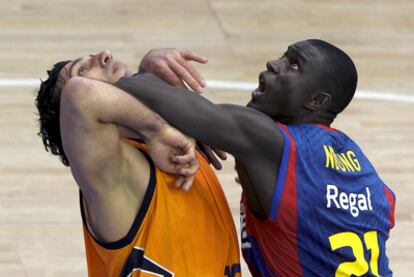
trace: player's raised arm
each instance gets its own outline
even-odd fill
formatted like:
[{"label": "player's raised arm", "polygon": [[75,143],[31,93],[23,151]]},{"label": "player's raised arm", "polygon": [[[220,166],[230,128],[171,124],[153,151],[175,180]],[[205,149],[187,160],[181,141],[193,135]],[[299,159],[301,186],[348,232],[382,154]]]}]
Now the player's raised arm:
[{"label": "player's raised arm", "polygon": [[116,86],[141,100],[145,104],[170,122],[174,126],[203,143],[216,147],[237,156],[245,155],[249,155],[252,150],[261,147],[256,147],[258,142],[266,144],[266,136],[261,134],[264,132],[269,135],[268,132],[272,133],[273,137],[280,138],[283,143],[283,138],[276,128],[272,128],[276,125],[270,118],[252,109],[240,106],[232,105],[217,105],[204,98],[185,89],[172,87],[152,74],[143,74],[121,79],[114,85]]},{"label": "player's raised arm", "polygon": [[251,187],[243,187],[249,198],[250,203],[256,202],[261,214],[265,215],[270,205],[269,195],[272,195],[273,185],[269,185],[269,177],[267,182],[263,182],[264,175],[260,173],[266,168],[272,180],[276,180],[279,160],[283,149],[284,139],[275,122],[269,117],[253,109],[235,105],[217,105],[198,95],[184,89],[173,87],[151,74],[143,74],[121,79],[115,85],[141,100],[145,104],[159,114],[179,130],[201,142],[234,155],[236,159],[248,166],[249,176]]},{"label": "player's raised arm", "polygon": [[[66,155],[68,156],[74,175],[80,185],[85,184],[87,189],[94,188],[98,186],[117,184],[129,181],[124,178],[128,170],[128,147],[122,141],[118,130],[118,126],[124,127],[141,135],[150,146],[150,153],[154,148],[155,162],[161,164],[160,168],[175,174],[180,169],[167,160],[172,151],[157,151],[162,143],[170,143],[163,150],[181,150],[182,154],[191,154],[191,141],[166,124],[162,119],[128,94],[104,82],[78,77],[73,77],[67,83],[62,90],[61,109],[61,125],[62,139]],[[169,142],[164,138],[170,137]],[[165,153],[163,157],[160,153]]]}]

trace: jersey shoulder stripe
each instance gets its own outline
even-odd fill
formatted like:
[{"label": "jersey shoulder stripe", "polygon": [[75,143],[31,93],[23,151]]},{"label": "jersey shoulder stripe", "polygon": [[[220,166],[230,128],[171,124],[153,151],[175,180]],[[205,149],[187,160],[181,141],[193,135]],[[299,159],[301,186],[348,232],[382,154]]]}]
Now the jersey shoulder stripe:
[{"label": "jersey shoulder stripe", "polygon": [[295,143],[288,130],[285,125],[278,123],[278,127],[283,135],[284,137],[284,142],[283,151],[276,184],[274,193],[273,195],[271,208],[269,216],[270,220],[275,220],[278,214],[281,200],[287,179],[288,173],[288,169],[293,170],[295,169],[292,166],[292,159],[295,154]]}]

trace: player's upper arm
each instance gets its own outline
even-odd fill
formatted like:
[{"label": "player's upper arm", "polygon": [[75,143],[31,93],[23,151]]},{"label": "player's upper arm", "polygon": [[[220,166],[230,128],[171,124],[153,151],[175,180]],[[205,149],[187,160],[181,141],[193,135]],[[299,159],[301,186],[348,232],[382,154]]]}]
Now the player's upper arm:
[{"label": "player's upper arm", "polygon": [[98,116],[97,109],[102,108],[101,102],[105,101],[100,94],[96,93],[94,82],[84,78],[75,77],[68,80],[62,91],[60,110],[60,125],[62,141],[65,153],[69,160],[71,169],[79,185],[89,187],[114,184],[115,185],[126,180],[122,180],[126,167],[124,163],[120,138],[116,125],[101,122]]},{"label": "player's upper arm", "polygon": [[269,195],[269,187],[270,178],[263,179],[265,169],[274,180],[277,176],[278,167],[284,143],[284,138],[275,121],[268,116],[256,110],[247,107],[235,105],[218,105],[211,102],[207,99],[182,88],[173,87],[151,74],[142,74],[120,79],[115,85],[137,98],[164,118],[172,125],[184,133],[203,143],[232,154],[245,167],[250,180],[252,196],[263,204],[268,202],[260,195]]},{"label": "player's upper arm", "polygon": [[203,143],[225,151],[235,156],[239,156],[248,155],[257,148],[266,147],[268,141],[274,146],[273,137],[277,142],[278,136],[278,129],[275,122],[265,115],[253,109],[241,106],[233,105],[218,105],[211,102],[207,99],[182,88],[173,87],[162,80],[151,74],[145,74],[141,75],[135,75],[119,80],[115,85],[125,91],[137,98],[150,108],[159,114],[164,118],[172,125],[184,133]]},{"label": "player's upper arm", "polygon": [[237,105],[225,104],[218,104],[219,107],[225,110],[226,117],[228,117],[226,126],[221,127],[226,131],[222,133],[227,137],[225,144],[235,147],[233,155],[241,159],[250,159],[253,155],[257,157],[259,156],[273,161],[279,154],[282,149],[283,149],[284,139],[276,123],[269,117],[253,109]]}]

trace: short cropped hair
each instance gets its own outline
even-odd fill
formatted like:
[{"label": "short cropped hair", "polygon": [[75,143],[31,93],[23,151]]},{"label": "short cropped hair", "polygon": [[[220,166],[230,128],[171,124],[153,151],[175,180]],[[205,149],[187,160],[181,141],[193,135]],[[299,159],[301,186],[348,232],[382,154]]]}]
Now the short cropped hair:
[{"label": "short cropped hair", "polygon": [[343,51],[335,46],[323,40],[311,39],[307,41],[322,53],[324,57],[323,65],[321,69],[322,73],[321,80],[319,80],[321,89],[330,94],[332,98],[332,102],[328,109],[328,111],[335,114],[335,115],[343,111],[351,101],[355,93],[358,79],[357,72],[355,65],[351,58]]},{"label": "short cropped hair", "polygon": [[59,156],[60,160],[65,166],[69,166],[69,161],[64,152],[61,138],[60,127],[60,99],[63,82],[60,78],[59,74],[63,67],[70,62],[70,60],[62,61],[55,64],[52,69],[47,71],[48,77],[45,81],[41,80],[41,84],[36,96],[35,105],[38,110],[39,120],[39,132],[37,133],[42,139],[46,151],[50,152],[55,155]]}]

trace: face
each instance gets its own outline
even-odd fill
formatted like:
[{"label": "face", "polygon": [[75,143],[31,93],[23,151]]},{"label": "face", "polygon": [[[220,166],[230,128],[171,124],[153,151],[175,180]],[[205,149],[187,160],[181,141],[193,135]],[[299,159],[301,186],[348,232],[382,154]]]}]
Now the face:
[{"label": "face", "polygon": [[87,56],[77,59],[69,63],[61,70],[60,75],[62,81],[63,79],[63,83],[70,78],[74,76],[79,76],[83,77],[102,81],[113,84],[123,77],[131,75],[127,65],[113,58],[112,54],[108,49],[103,51],[95,54],[91,54]]},{"label": "face", "polygon": [[290,123],[294,122],[296,118],[306,110],[304,105],[311,96],[318,91],[317,81],[320,74],[319,68],[322,65],[323,57],[321,53],[307,41],[301,41],[290,46],[281,58],[267,62],[265,71],[261,72],[259,76],[259,87],[252,92],[252,99],[247,106],[258,110],[281,122]]}]

